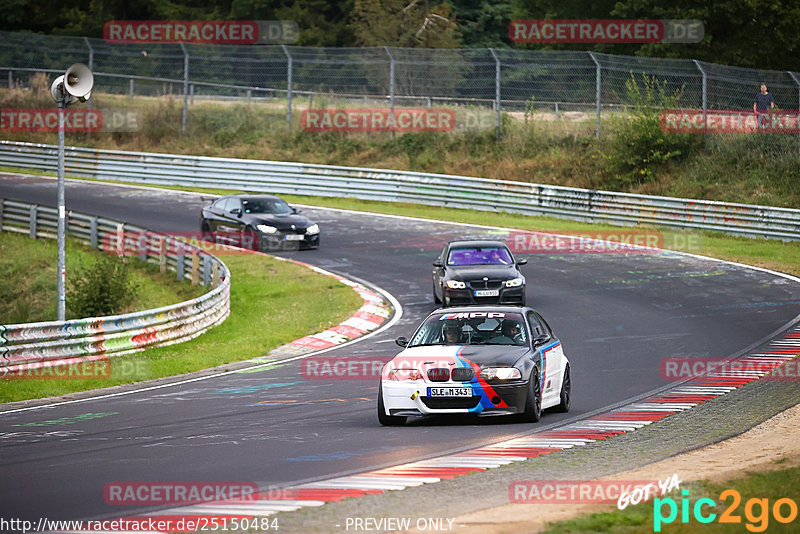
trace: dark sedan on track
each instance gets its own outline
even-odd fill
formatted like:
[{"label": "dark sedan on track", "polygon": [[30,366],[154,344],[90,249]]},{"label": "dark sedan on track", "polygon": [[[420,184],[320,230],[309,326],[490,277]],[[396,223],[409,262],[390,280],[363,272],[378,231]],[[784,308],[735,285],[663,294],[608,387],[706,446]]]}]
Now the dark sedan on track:
[{"label": "dark sedan on track", "polygon": [[218,241],[229,241],[249,249],[260,250],[272,250],[306,248],[317,248],[320,243],[320,230],[318,225],[280,198],[272,195],[233,195],[220,198],[209,205],[202,208],[200,226],[204,236],[211,237]]},{"label": "dark sedan on track", "polygon": [[515,259],[506,245],[499,241],[469,240],[471,241],[451,241],[445,246],[433,265],[433,297],[435,302],[448,306],[462,305],[509,304],[524,306],[526,301],[525,297],[526,281],[517,266],[527,264],[527,259]]}]

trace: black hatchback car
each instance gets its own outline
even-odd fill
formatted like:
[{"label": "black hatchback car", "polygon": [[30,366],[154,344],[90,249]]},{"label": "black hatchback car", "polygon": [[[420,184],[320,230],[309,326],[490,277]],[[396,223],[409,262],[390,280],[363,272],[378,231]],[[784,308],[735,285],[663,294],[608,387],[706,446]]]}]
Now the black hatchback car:
[{"label": "black hatchback car", "polygon": [[205,237],[212,237],[218,241],[230,242],[253,250],[270,250],[308,248],[317,248],[320,243],[320,231],[319,226],[280,198],[272,195],[233,195],[220,198],[209,205],[202,208],[200,226]]},{"label": "black hatchback car", "polygon": [[526,259],[515,259],[506,245],[499,241],[469,240],[471,241],[451,241],[446,245],[433,265],[433,297],[435,302],[448,306],[478,304],[509,304],[525,306],[526,279],[517,267],[526,264]]}]

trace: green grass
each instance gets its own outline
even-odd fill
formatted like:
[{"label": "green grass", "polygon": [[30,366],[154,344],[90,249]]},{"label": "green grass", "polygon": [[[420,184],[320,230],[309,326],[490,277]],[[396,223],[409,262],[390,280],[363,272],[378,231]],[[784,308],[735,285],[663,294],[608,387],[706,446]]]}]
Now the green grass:
[{"label": "green grass", "polygon": [[[55,241],[50,239],[31,240],[27,235],[0,231],[0,279],[14,282],[0,284],[0,324],[10,324],[56,320],[57,283],[56,268],[57,247]],[[123,313],[169,305],[198,297],[206,291],[203,287],[177,281],[174,273],[161,274],[157,266],[139,262],[137,257],[127,257],[126,261],[131,268],[131,279],[140,287],[137,296],[131,304],[117,311]],[[67,302],[67,319],[80,318],[69,308],[69,277],[81,266],[90,266],[102,253],[70,239],[66,243]]]},{"label": "green grass", "polygon": [[[682,523],[682,493],[676,490],[661,499],[671,498],[675,500],[677,516],[670,524],[662,522],[661,532],[687,534],[759,532],[796,533],[800,522],[800,517],[796,517],[791,523],[785,524],[778,522],[773,514],[774,503],[779,499],[787,498],[795,502],[795,511],[800,505],[800,466],[786,469],[761,473],[750,473],[741,478],[718,484],[711,484],[707,482],[681,484],[681,490],[688,490],[688,519],[686,523]],[[575,519],[549,524],[545,532],[549,534],[576,534],[601,532],[615,534],[629,534],[654,531],[655,510],[660,509],[663,518],[670,515],[669,504],[664,504],[656,507],[654,500],[645,503],[629,507],[621,511],[617,510],[586,515]],[[714,521],[706,524],[698,522],[693,513],[695,504],[699,498],[711,498],[717,506],[702,506],[702,513],[706,516],[716,514]],[[727,508],[731,508],[731,518],[739,517],[741,522],[725,524],[718,521]],[[733,496],[721,495],[727,489],[737,490],[742,499],[736,507]],[[764,513],[759,505],[754,502],[748,503],[753,499],[768,499],[768,513]],[[789,505],[782,505],[781,513],[787,517],[790,513]]]},{"label": "green grass", "polygon": [[[184,343],[151,349],[111,360],[111,377],[101,380],[0,380],[0,403],[58,395],[149,379],[176,375],[265,355],[272,349],[308,334],[320,331],[349,317],[364,302],[351,288],[330,277],[316,273],[306,268],[264,255],[243,254],[223,256],[223,260],[230,269],[232,278],[230,316],[220,325],[194,339]],[[119,363],[115,372],[115,361]]]}]

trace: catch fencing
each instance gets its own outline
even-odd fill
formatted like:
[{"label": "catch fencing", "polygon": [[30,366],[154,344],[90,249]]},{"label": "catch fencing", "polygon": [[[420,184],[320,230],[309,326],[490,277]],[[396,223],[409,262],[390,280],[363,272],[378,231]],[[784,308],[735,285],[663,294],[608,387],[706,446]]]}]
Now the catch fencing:
[{"label": "catch fencing", "polygon": [[[148,184],[336,197],[347,197],[381,201],[404,202],[530,215],[546,215],[584,221],[624,225],[647,224],[718,231],[741,235],[800,241],[800,210],[763,206],[642,195],[451,175],[285,162],[117,151],[67,147],[65,155],[67,173],[74,176]],[[0,141],[0,165],[54,172],[57,164],[57,146]]]},{"label": "catch fencing", "polygon": [[[8,87],[27,82],[36,71],[60,75],[72,62],[85,62],[94,72],[98,91],[126,95],[176,95],[183,98],[182,128],[186,130],[190,106],[196,97],[274,100],[275,109],[283,109],[290,126],[299,109],[323,105],[387,106],[391,107],[444,105],[493,109],[495,126],[499,132],[502,112],[546,113],[550,118],[595,117],[595,136],[600,137],[602,113],[640,104],[642,98],[672,98],[672,107],[712,110],[751,110],[761,83],[766,83],[779,109],[800,110],[800,73],[735,67],[689,59],[651,58],[571,51],[478,48],[456,49],[417,49],[385,47],[350,48],[253,45],[149,44],[111,44],[97,38],[54,36],[15,32],[0,32],[0,73],[4,72]],[[800,154],[800,133],[772,133],[769,138],[777,147]]]},{"label": "catch fencing", "polygon": [[[227,319],[230,309],[230,272],[223,262],[199,248],[177,239],[160,235],[126,223],[68,211],[67,235],[113,254],[125,254],[158,264],[162,272],[173,270],[179,280],[188,279],[212,289],[198,298],[172,305],[128,314],[63,321],[0,325],[0,375],[125,353],[182,342],[193,338]],[[0,231],[11,231],[38,237],[56,238],[58,212],[53,208],[0,198]],[[156,248],[151,245],[156,241],[161,245]]]}]

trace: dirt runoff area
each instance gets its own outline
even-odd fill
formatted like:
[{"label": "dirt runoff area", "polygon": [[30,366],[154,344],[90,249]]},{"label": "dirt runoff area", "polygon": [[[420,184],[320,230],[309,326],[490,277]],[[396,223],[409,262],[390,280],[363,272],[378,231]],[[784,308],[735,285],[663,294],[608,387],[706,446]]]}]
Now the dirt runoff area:
[{"label": "dirt runoff area", "polygon": [[[642,468],[620,473],[599,480],[635,481],[654,480],[664,480],[675,473],[681,481],[707,480],[717,483],[739,477],[747,471],[771,471],[800,465],[800,404],[779,414],[746,432],[728,440],[651,464]],[[538,504],[511,504],[475,512],[457,517],[455,522],[459,534],[479,533],[483,534],[528,533],[543,532],[547,523],[575,518],[581,515],[616,509],[616,505],[582,504]],[[785,462],[776,465],[775,461],[784,458]]]}]

